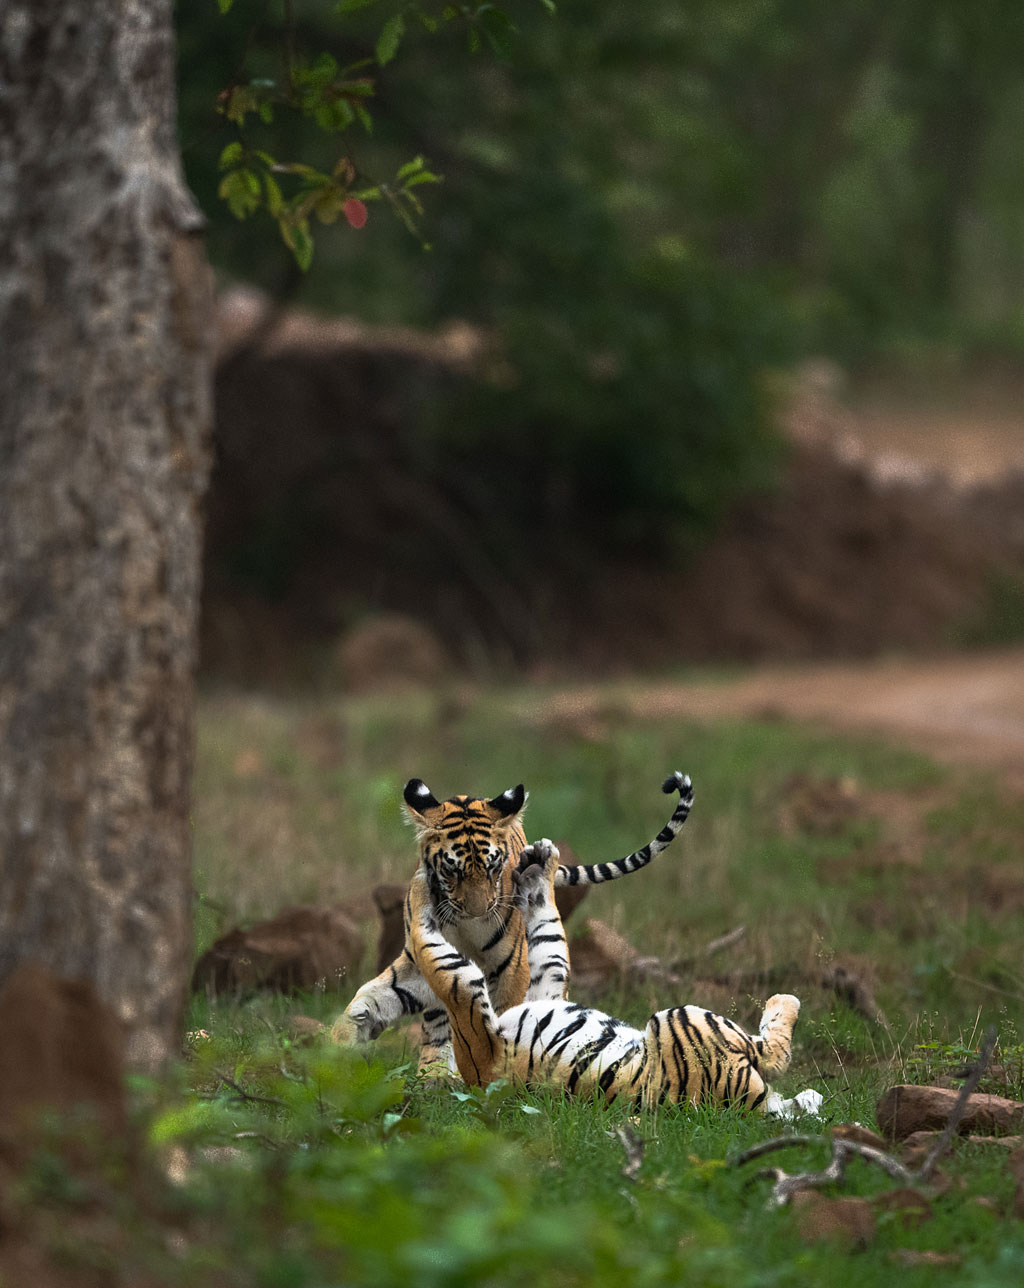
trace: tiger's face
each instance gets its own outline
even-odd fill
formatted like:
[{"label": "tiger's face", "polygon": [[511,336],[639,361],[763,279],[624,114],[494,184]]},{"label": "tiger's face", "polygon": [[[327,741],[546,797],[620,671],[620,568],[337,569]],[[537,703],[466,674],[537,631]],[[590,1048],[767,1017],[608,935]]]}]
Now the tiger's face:
[{"label": "tiger's face", "polygon": [[404,787],[406,813],[417,830],[420,854],[441,925],[467,918],[499,917],[513,897],[511,872],[526,841],[520,820],[527,796],[521,784],[492,799],[457,796],[439,803],[422,781],[414,778]]}]

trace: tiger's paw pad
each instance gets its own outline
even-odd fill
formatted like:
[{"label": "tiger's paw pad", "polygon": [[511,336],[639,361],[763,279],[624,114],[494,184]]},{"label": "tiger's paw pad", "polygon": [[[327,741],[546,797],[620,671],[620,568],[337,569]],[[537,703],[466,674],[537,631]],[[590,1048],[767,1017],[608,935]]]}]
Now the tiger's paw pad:
[{"label": "tiger's paw pad", "polygon": [[559,851],[547,837],[541,839],[525,847],[522,852],[516,870],[521,874],[526,872],[530,867],[537,866],[546,871],[553,864],[557,866],[560,858]]},{"label": "tiger's paw pad", "polygon": [[546,837],[524,849],[513,875],[517,888],[518,900],[525,906],[538,906],[551,897],[551,890],[560,859],[559,851]]}]

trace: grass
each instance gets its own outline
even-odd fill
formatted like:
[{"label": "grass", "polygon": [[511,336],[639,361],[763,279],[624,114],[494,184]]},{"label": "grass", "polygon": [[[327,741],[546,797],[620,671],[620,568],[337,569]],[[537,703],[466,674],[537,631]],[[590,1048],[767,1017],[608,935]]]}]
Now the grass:
[{"label": "grass", "polygon": [[[948,1081],[995,1022],[1002,1040],[985,1089],[1024,1098],[1024,874],[1024,807],[984,777],[959,775],[895,748],[770,721],[709,726],[631,717],[614,689],[600,707],[556,716],[541,690],[527,694],[490,691],[394,700],[283,700],[209,693],[201,707],[195,813],[199,949],[226,927],[270,914],[289,901],[340,899],[412,874],[414,841],[399,819],[402,783],[422,776],[437,795],[494,793],[523,780],[531,792],[527,835],[566,839],[585,862],[618,857],[649,839],[668,815],[659,781],[675,767],[692,774],[696,805],[682,837],[647,872],[592,893],[580,917],[602,917],[646,952],[676,960],[740,923],[748,928],[741,942],[687,974],[685,996],[654,986],[595,999],[638,1024],[658,1006],[699,1000],[752,1025],[765,995],[752,972],[773,970],[803,1001],[791,1071],[775,1085],[787,1096],[810,1084],[825,1093],[828,1121],[873,1123],[877,1097],[895,1081]],[[930,1202],[930,1218],[914,1229],[883,1213],[865,1250],[804,1240],[794,1211],[767,1209],[768,1182],[728,1161],[750,1145],[791,1128],[725,1110],[666,1107],[653,1115],[499,1085],[486,1094],[419,1080],[408,1033],[394,1029],[365,1053],[290,1040],[287,1022],[297,1011],[330,1020],[372,968],[370,959],[337,990],[218,1006],[194,998],[188,1026],[199,1031],[172,1083],[137,1087],[138,1114],[160,1159],[176,1158],[187,1175],[161,1210],[175,1237],[139,1241],[156,1282],[301,1288],[335,1285],[727,1285],[887,1285],[895,1270],[908,1288],[942,1279],[979,1287],[1020,1284],[1024,1225],[1008,1216],[1014,1191],[1003,1148],[958,1144],[946,1170],[954,1183]],[[841,963],[874,992],[889,1029],[851,1008],[820,980]],[[893,1188],[878,1170],[855,1161],[839,1194],[873,1196]],[[956,1267],[897,1268],[892,1255],[906,1249],[958,1255]],[[794,1148],[770,1160],[793,1172],[823,1165],[825,1144]],[[621,1131],[636,1132],[644,1157],[629,1178]]]}]

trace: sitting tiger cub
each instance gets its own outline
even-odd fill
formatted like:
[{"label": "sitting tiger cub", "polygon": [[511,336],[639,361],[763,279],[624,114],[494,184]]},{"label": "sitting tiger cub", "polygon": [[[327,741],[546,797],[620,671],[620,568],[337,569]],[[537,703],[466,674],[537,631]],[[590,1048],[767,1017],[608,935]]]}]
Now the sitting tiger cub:
[{"label": "sitting tiger cub", "polygon": [[[361,987],[332,1030],[337,1041],[368,1041],[403,1015],[424,1011],[420,1068],[449,1059],[450,1016],[455,1015],[456,1064],[466,1079],[479,1082],[493,1064],[496,1052],[489,1031],[466,1023],[460,1008],[467,971],[472,973],[472,992],[497,1014],[533,996],[565,996],[569,963],[557,908],[527,936],[517,898],[515,873],[526,843],[521,820],[527,796],[521,784],[492,799],[457,796],[439,803],[422,781],[413,778],[404,788],[405,809],[418,834],[420,861],[405,900],[405,948],[390,967]],[[643,868],[675,838],[688,816],[693,797],[690,779],[676,772],[663,783],[663,792],[680,794],[668,824],[642,849],[615,862],[553,867],[551,885],[575,885],[610,881]],[[537,966],[538,950],[544,955],[543,966]]]},{"label": "sitting tiger cub", "polygon": [[[777,1111],[794,1102],[769,1101],[764,1077],[784,1072],[790,1063],[792,1031],[801,1005],[795,996],[780,993],[767,1001],[757,1037],[749,1035],[733,1021],[696,1006],[675,1007],[655,1013],[643,1032],[597,1010],[569,1003],[555,989],[497,1015],[489,1001],[482,974],[467,962],[448,997],[458,1069],[467,1082],[483,1084],[501,1076],[529,1083],[553,1083],[589,1097],[600,1093],[608,1102],[621,1095],[648,1107],[666,1102],[717,1103]],[[548,959],[560,963],[567,953],[553,894],[558,868],[558,851],[545,839],[524,850],[516,873],[535,977],[544,980]],[[489,1064],[464,1060],[460,1035],[484,1030],[493,1057]]]}]

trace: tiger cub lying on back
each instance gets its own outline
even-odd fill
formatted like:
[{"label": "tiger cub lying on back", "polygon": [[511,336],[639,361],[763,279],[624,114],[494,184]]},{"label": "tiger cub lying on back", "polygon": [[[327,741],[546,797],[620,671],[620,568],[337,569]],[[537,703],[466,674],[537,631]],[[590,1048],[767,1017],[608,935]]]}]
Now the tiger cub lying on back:
[{"label": "tiger cub lying on back", "polygon": [[[496,1015],[479,971],[467,962],[450,990],[448,1006],[459,1070],[466,1082],[484,1084],[500,1076],[530,1083],[553,1083],[587,1096],[600,1094],[610,1101],[621,1095],[649,1107],[668,1101],[707,1102],[767,1109],[765,1076],[784,1072],[790,1063],[792,1031],[801,1006],[796,996],[781,994],[768,999],[757,1036],[750,1036],[731,1020],[693,1005],[657,1011],[642,1031],[594,1009],[567,1002],[555,988]],[[559,855],[549,841],[542,840],[523,851],[517,877],[535,978],[546,980],[548,961],[562,963],[566,947],[554,901]],[[493,1056],[489,1064],[464,1060],[459,1035],[483,1031]]]},{"label": "tiger cub lying on back", "polygon": [[[518,900],[515,873],[526,843],[521,820],[527,796],[521,784],[490,800],[460,796],[439,803],[422,781],[413,778],[404,789],[406,811],[417,832],[420,860],[404,902],[405,944],[399,957],[377,977],[362,986],[332,1030],[337,1041],[368,1041],[404,1015],[424,1011],[420,1068],[449,1057],[450,1015],[455,1015],[456,1063],[466,1080],[479,1082],[496,1057],[490,1032],[471,1026],[464,1029],[459,1008],[467,971],[472,973],[474,991],[497,1014],[534,996],[564,996],[568,979],[568,957],[560,918],[554,909],[552,926],[538,924],[528,941]],[[643,868],[674,839],[688,816],[693,799],[690,779],[677,772],[663,783],[663,792],[680,794],[668,824],[640,851],[606,864],[553,867],[551,885],[575,885],[610,881]],[[537,950],[545,954],[543,967],[537,967]]]}]

